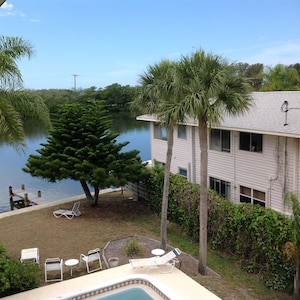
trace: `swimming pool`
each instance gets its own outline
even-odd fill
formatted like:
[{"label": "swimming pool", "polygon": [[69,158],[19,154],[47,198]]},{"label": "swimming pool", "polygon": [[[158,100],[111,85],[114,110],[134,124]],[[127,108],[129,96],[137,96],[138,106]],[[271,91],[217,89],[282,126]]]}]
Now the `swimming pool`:
[{"label": "swimming pool", "polygon": [[[148,296],[148,298],[135,298],[131,297],[127,298],[131,300],[137,299],[150,300],[154,299],[161,300],[179,300],[172,290],[165,286],[157,279],[145,274],[131,274],[88,288],[79,290],[51,299],[52,300],[80,300],[84,299],[89,300],[112,300],[127,299],[122,296],[134,293],[143,294],[145,297]],[[123,297],[116,298],[115,296],[121,296]],[[138,290],[136,293],[136,289]]]},{"label": "swimming pool", "polygon": [[98,298],[97,300],[156,300],[150,296],[146,291],[141,288],[132,288],[106,296]]}]

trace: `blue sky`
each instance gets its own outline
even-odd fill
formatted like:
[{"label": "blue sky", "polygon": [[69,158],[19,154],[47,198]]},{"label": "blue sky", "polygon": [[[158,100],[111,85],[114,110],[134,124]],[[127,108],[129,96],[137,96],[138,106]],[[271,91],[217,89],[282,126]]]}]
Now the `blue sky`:
[{"label": "blue sky", "polygon": [[76,79],[76,88],[88,88],[92,86],[102,88],[114,83],[134,86],[138,84],[139,75],[144,73],[148,66],[165,59],[177,60],[183,55],[188,55],[200,48],[235,62],[260,63],[271,66],[281,63],[286,65],[300,63],[300,0],[150,0],[7,0],[0,10],[0,34],[6,36],[17,36],[29,41],[34,47],[36,54],[30,61],[24,58],[18,63],[23,76],[24,87],[29,89],[74,88]]}]

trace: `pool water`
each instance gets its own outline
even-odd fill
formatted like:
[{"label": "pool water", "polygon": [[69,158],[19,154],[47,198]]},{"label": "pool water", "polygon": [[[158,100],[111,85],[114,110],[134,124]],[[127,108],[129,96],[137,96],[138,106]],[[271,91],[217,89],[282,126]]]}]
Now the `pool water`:
[{"label": "pool water", "polygon": [[154,300],[147,292],[140,288],[131,288],[117,293],[99,298],[96,300]]}]

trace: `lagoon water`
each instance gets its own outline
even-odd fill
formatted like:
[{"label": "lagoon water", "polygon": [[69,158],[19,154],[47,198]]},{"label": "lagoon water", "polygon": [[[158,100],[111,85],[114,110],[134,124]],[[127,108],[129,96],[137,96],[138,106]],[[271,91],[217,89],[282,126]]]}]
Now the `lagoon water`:
[{"label": "lagoon water", "polygon": [[[49,183],[48,181],[34,177],[22,171],[22,169],[25,165],[30,154],[34,154],[36,150],[41,148],[40,143],[46,143],[47,138],[45,130],[39,127],[35,127],[28,131],[27,132],[26,137],[27,149],[25,153],[19,153],[11,147],[0,142],[0,165],[1,169],[0,174],[0,213],[5,212],[10,210],[8,191],[9,186],[13,186],[13,190],[19,190],[22,184],[24,184],[27,191],[35,194],[41,190],[43,199],[48,201],[52,201],[77,195],[80,195],[84,193],[80,184],[81,183],[71,180],[65,180],[54,183]],[[123,149],[126,151],[136,149],[140,151],[140,156],[143,161],[151,159],[150,148],[150,136],[148,124],[141,125],[138,121],[135,126],[131,126],[130,129],[122,129],[123,133],[119,130],[120,134],[116,141],[120,142],[129,141],[130,143]]]}]

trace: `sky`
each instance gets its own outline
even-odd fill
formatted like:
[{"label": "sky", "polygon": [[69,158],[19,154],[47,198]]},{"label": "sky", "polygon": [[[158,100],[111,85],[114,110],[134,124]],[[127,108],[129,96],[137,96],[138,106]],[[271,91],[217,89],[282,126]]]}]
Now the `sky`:
[{"label": "sky", "polygon": [[21,37],[33,45],[35,54],[30,60],[23,58],[17,62],[23,77],[24,89],[85,89],[90,87],[103,88],[114,83],[133,86],[139,85],[139,76],[145,73],[148,67],[166,59],[175,61],[200,49],[206,52],[221,56],[233,62],[242,62],[251,64],[260,63],[270,67],[280,64],[288,65],[300,62],[300,0],[150,0],[7,0],[0,8],[0,35],[12,37]]}]

